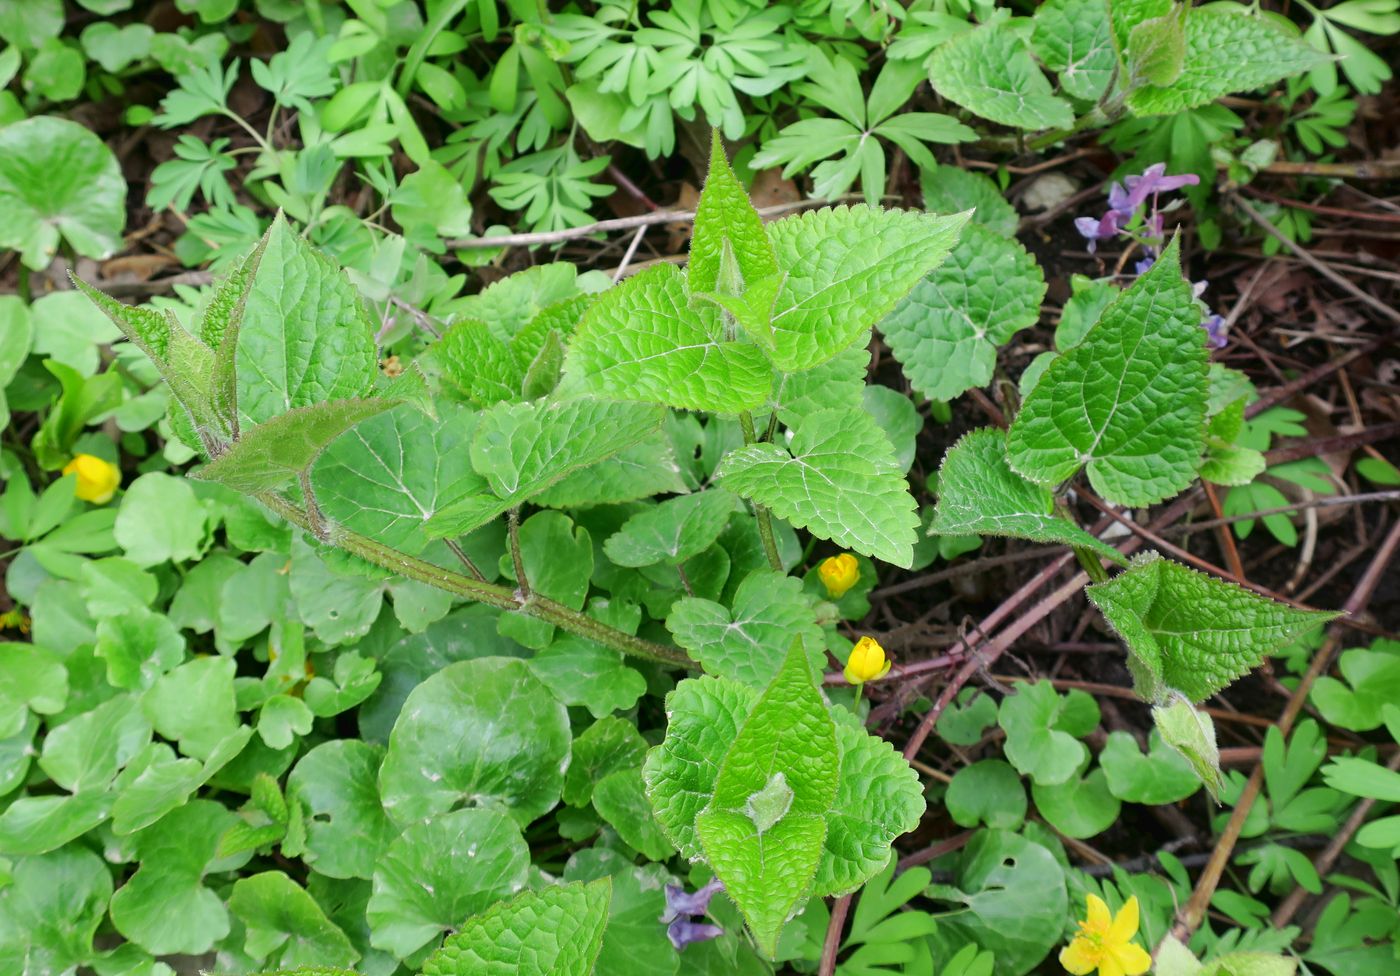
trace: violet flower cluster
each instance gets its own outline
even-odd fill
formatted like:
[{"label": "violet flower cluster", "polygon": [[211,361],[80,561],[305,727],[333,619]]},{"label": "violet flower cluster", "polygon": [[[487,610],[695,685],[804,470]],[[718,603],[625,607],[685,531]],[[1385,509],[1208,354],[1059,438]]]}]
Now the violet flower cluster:
[{"label": "violet flower cluster", "polygon": [[723,884],[717,877],[693,893],[687,893],[681,886],[665,885],[666,911],[658,921],[668,923],[667,934],[674,947],[679,951],[691,943],[709,940],[722,935],[723,931],[719,926],[701,921],[706,914],[712,897],[725,888]]},{"label": "violet flower cluster", "polygon": [[[1200,183],[1196,174],[1166,175],[1164,162],[1149,166],[1142,174],[1125,177],[1122,184],[1112,183],[1108,195],[1109,209],[1101,218],[1080,217],[1075,220],[1076,229],[1088,242],[1088,252],[1094,253],[1099,241],[1124,236],[1137,240],[1147,256],[1135,264],[1135,273],[1141,275],[1152,266],[1163,242],[1164,234],[1164,213],[1158,206],[1158,195]],[[1202,323],[1212,348],[1222,348],[1226,345],[1225,318],[1207,309],[1208,314]],[[1152,205],[1138,232],[1128,229],[1150,197]],[[1199,300],[1209,282],[1203,281],[1193,283],[1193,294]]]}]

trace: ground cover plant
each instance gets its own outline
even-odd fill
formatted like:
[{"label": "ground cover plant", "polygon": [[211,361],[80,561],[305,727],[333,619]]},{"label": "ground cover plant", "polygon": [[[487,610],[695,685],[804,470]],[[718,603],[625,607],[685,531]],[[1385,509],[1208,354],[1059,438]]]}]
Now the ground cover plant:
[{"label": "ground cover plant", "polygon": [[0,475],[5,597],[0,648],[0,973],[832,974],[1265,976],[1392,973],[1400,963],[1400,661],[1393,562],[1399,545],[1393,246],[1393,0],[1297,6],[1128,2],[522,4],[513,2],[0,0]]}]

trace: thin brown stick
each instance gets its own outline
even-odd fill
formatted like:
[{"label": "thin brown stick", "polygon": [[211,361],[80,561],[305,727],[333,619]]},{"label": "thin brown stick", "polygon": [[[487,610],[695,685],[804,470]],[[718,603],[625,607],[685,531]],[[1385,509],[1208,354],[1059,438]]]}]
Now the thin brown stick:
[{"label": "thin brown stick", "polygon": [[1291,514],[1303,509],[1342,506],[1372,502],[1400,501],[1400,490],[1382,491],[1341,496],[1321,496],[1291,505],[1258,510],[1253,512],[1221,517],[1168,528],[1159,533],[1163,536],[1183,535],[1276,514]]}]

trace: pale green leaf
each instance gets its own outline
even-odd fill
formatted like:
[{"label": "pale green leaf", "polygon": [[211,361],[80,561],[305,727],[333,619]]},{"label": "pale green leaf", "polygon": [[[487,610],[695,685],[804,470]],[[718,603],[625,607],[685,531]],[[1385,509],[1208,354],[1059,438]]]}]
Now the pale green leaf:
[{"label": "pale green leaf", "polygon": [[1036,324],[1047,285],[1036,261],[1019,243],[975,224],[964,228],[961,238],[947,259],[917,285],[878,326],[914,389],[930,399],[949,401],[971,388],[984,386],[992,380],[998,349],[1018,331]]},{"label": "pale green leaf", "polygon": [[929,531],[942,535],[1002,535],[1086,548],[1123,566],[1128,562],[1121,553],[1055,512],[1055,503],[1051,490],[1026,480],[1011,470],[1006,460],[1006,440],[1001,431],[986,427],[965,435],[948,451],[939,470],[937,508]]},{"label": "pale green leaf", "polygon": [[1213,721],[1209,715],[1195,708],[1187,701],[1178,699],[1167,705],[1153,706],[1154,722],[1165,743],[1179,752],[1187,761],[1213,798],[1217,798],[1222,785],[1222,777]]},{"label": "pale green leaf", "polygon": [[1337,615],[1333,613],[1296,609],[1151,553],[1135,560],[1131,569],[1108,581],[1087,587],[1087,595],[1129,647],[1129,665],[1139,694],[1149,701],[1162,701],[1173,689],[1195,702],[1203,701],[1259,665],[1268,654]]},{"label": "pale green leaf", "polygon": [[604,541],[604,551],[613,562],[623,567],[639,567],[657,564],[681,565],[712,545],[725,527],[736,503],[734,496],[722,488],[713,488],[702,492],[677,496],[641,511],[629,518],[618,531]]},{"label": "pale green leaf", "polygon": [[986,24],[957,35],[940,46],[929,61],[932,85],[940,95],[980,116],[1004,125],[1029,130],[1070,128],[1074,122],[1074,113],[1069,103],[1055,94],[1017,30],[1004,22]]},{"label": "pale green leaf", "polygon": [[819,410],[799,420],[788,449],[772,443],[759,443],[731,451],[714,475],[727,489],[766,507],[781,518],[848,549],[904,567],[912,562],[918,517],[904,475],[885,434],[864,410]]},{"label": "pale green leaf", "polygon": [[1022,406],[1008,434],[1008,460],[1012,468],[1033,481],[1054,486],[1068,479],[1081,467],[1086,467],[1090,483],[1103,498],[1123,505],[1144,506],[1176,495],[1193,481],[1202,451],[1207,390],[1207,356],[1199,309],[1179,268],[1179,244],[1175,239],[1149,270],[1107,308],[1083,340],[1051,364]]},{"label": "pale green leaf", "polygon": [[788,276],[773,308],[773,364],[783,371],[806,370],[825,362],[854,343],[949,254],[969,216],[965,213],[946,216],[859,206],[805,212],[773,222],[767,228],[780,266]]},{"label": "pale green leaf", "polygon": [[5,865],[5,883],[0,889],[0,962],[14,973],[53,974],[73,973],[94,959],[93,937],[105,918],[113,887],[110,870],[99,855],[79,844],[41,856],[23,857]]}]

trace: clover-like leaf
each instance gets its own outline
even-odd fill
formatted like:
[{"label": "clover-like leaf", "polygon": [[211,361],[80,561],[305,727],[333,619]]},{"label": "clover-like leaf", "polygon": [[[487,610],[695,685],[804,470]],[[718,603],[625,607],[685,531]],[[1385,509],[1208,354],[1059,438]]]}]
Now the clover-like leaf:
[{"label": "clover-like leaf", "polygon": [[380,774],[380,790],[385,810],[396,823],[409,824],[453,808],[464,795],[498,803],[522,824],[527,824],[551,808],[559,799],[570,742],[568,714],[522,660],[504,658],[483,658],[449,665],[425,681],[409,695],[392,733]]},{"label": "clover-like leaf", "polygon": [[1118,819],[1121,803],[1111,790],[1103,769],[1096,769],[1084,775],[1074,777],[1061,784],[1047,785],[1032,782],[1032,794],[1037,809],[1049,824],[1065,836],[1077,839],[1093,837],[1107,829]]},{"label": "clover-like leaf", "polygon": [[917,285],[878,326],[914,389],[928,398],[947,401],[991,381],[998,349],[1019,330],[1035,325],[1047,285],[1037,262],[1018,242],[975,224],[963,228],[962,235],[949,257]]},{"label": "clover-like leaf", "polygon": [[676,852],[666,833],[659,827],[647,798],[640,768],[635,766],[610,772],[595,784],[592,793],[592,802],[599,815],[617,831],[623,841],[651,861],[664,861]]},{"label": "clover-like leaf", "polygon": [[603,778],[614,772],[638,766],[646,758],[647,744],[631,722],[614,716],[607,716],[597,721],[574,739],[563,792],[563,801],[574,806],[581,806],[590,802],[595,785]]},{"label": "clover-like leaf", "polygon": [[39,116],[0,127],[0,246],[19,250],[26,267],[41,271],[52,260],[62,236],[80,256],[102,259],[109,257],[120,247],[125,218],[126,184],[116,157],[97,135],[82,124],[62,118]]},{"label": "clover-like leaf", "polygon": [[1104,311],[1083,340],[1051,363],[1022,406],[1008,434],[1008,459],[1012,468],[1035,482],[1056,486],[1085,466],[1091,486],[1108,500],[1124,505],[1143,506],[1175,495],[1192,483],[1204,445],[1204,419],[1207,400],[1207,359],[1204,333],[1199,327],[1201,313],[1179,268],[1179,242],[1174,239],[1150,269]]},{"label": "clover-like leaf", "polygon": [[906,568],[912,562],[918,517],[906,480],[889,442],[872,417],[863,410],[815,410],[799,421],[787,450],[774,443],[758,443],[730,451],[714,475],[729,490],[766,507],[795,526],[806,528],[814,535],[869,556]]},{"label": "clover-like leaf", "polygon": [[1203,701],[1258,665],[1268,654],[1338,615],[1330,612],[1305,610],[1284,604],[1153,554],[1138,557],[1127,571],[1110,580],[1087,587],[1087,595],[1129,647],[1129,665],[1139,694],[1148,701],[1161,702],[1173,689],[1195,702]]},{"label": "clover-like leaf", "polygon": [[1143,754],[1130,732],[1116,731],[1110,733],[1099,758],[1100,764],[1107,777],[1108,786],[1114,796],[1124,801],[1152,805],[1175,803],[1195,793],[1200,788],[1200,780],[1186,760],[1179,752],[1167,746],[1156,730],[1150,735],[1148,752]]},{"label": "clover-like leaf", "polygon": [[1088,733],[1098,721],[1098,711],[1091,698],[1079,691],[1065,697],[1060,696],[1049,682],[1043,680],[1019,686],[1015,694],[1004,699],[999,712],[999,721],[1006,733],[1005,753],[1009,761],[1021,772],[1042,785],[1058,785],[1068,780],[1082,768],[1088,756],[1088,750],[1076,737]]},{"label": "clover-like leaf", "polygon": [[994,428],[984,428],[965,435],[948,451],[939,470],[937,507],[930,531],[942,535],[1003,535],[1045,542],[1057,542],[1086,549],[1125,566],[1126,558],[1113,548],[1056,513],[1052,491],[1023,478],[1007,465],[1005,436]]},{"label": "clover-like leaf", "polygon": [[1339,679],[1324,674],[1317,679],[1310,696],[1311,702],[1328,723],[1352,731],[1368,731],[1378,728],[1384,720],[1386,707],[1400,700],[1400,642],[1379,639],[1369,648],[1352,648],[1343,651],[1338,658]]},{"label": "clover-like leaf", "polygon": [[938,48],[929,63],[932,85],[939,94],[980,116],[1005,125],[1028,130],[1071,127],[1075,119],[1070,103],[1054,94],[1051,85],[1035,62],[1030,50],[1018,31],[1006,22],[985,24],[951,38]]},{"label": "clover-like leaf", "polygon": [[423,976],[475,976],[479,974],[523,976],[587,976],[593,971],[607,924],[612,889],[611,880],[605,877],[587,884],[550,885],[538,891],[528,891],[472,917],[423,963]]}]

